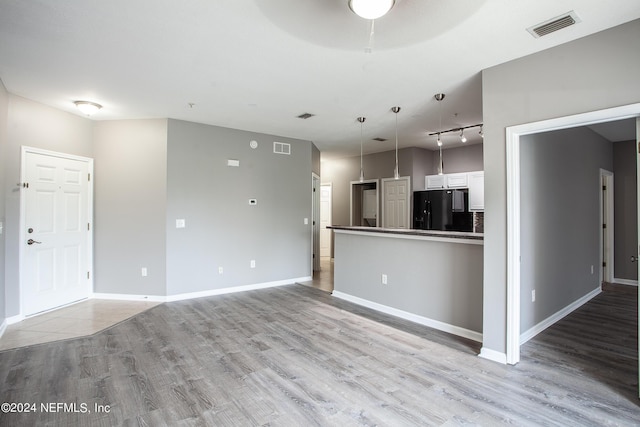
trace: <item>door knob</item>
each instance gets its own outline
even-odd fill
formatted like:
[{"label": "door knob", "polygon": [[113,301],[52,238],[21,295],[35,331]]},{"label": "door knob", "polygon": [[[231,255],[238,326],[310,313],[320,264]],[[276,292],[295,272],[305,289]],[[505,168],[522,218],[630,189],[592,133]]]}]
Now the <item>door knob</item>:
[{"label": "door knob", "polygon": [[32,239],[28,239],[27,244],[29,245],[33,245],[34,243],[36,244],[40,244],[43,242],[36,241]]},{"label": "door knob", "polygon": [[631,262],[636,262],[638,259],[636,256],[631,256]]}]

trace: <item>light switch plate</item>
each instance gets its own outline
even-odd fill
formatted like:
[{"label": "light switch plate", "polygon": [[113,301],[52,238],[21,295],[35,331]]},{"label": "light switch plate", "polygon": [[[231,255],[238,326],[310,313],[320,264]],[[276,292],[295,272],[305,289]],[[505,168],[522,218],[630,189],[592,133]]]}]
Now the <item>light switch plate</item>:
[{"label": "light switch plate", "polygon": [[176,228],[184,228],[186,227],[186,223],[185,219],[176,219]]}]

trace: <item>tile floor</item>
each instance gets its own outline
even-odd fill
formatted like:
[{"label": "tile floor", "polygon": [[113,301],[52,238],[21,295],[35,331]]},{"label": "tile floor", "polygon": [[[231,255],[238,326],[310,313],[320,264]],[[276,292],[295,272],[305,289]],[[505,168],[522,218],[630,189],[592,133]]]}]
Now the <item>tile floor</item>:
[{"label": "tile floor", "polygon": [[[127,319],[160,303],[148,301],[133,301],[90,299],[65,307],[28,318],[16,324],[9,325],[0,339],[0,351],[42,343],[91,335]],[[322,257],[321,262],[321,270],[314,272],[312,280],[300,283],[328,292],[333,292],[333,259]]]},{"label": "tile floor", "polygon": [[9,325],[0,339],[0,351],[20,347],[83,336],[90,335],[107,328],[150,308],[159,304],[158,302],[144,301],[133,301],[90,299],[65,307],[30,317],[16,324]]}]

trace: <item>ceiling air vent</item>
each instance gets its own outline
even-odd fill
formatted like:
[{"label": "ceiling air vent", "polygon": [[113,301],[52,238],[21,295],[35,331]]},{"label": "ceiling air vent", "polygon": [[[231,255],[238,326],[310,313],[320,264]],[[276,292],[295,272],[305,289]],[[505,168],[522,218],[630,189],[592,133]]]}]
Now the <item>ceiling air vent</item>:
[{"label": "ceiling air vent", "polygon": [[562,15],[528,28],[526,30],[536,38],[542,37],[551,33],[578,23],[582,21],[573,10]]},{"label": "ceiling air vent", "polygon": [[314,114],[308,113],[304,113],[296,117],[302,119],[307,119],[314,116]]},{"label": "ceiling air vent", "polygon": [[373,138],[373,140],[381,142],[387,141],[387,139],[385,138],[379,137],[375,137],[377,138]]},{"label": "ceiling air vent", "polygon": [[291,145],[288,143],[278,142],[274,141],[273,146],[273,152],[277,154],[291,155]]}]

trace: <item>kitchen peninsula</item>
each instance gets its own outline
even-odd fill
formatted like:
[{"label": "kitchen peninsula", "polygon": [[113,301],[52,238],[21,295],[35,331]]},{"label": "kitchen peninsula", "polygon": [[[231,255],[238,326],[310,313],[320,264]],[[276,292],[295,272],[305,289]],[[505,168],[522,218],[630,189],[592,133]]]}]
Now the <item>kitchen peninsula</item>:
[{"label": "kitchen peninsula", "polygon": [[365,227],[330,226],[335,231],[334,268],[334,296],[418,323],[477,341],[482,342],[483,260],[483,234],[449,231],[392,229]]}]

